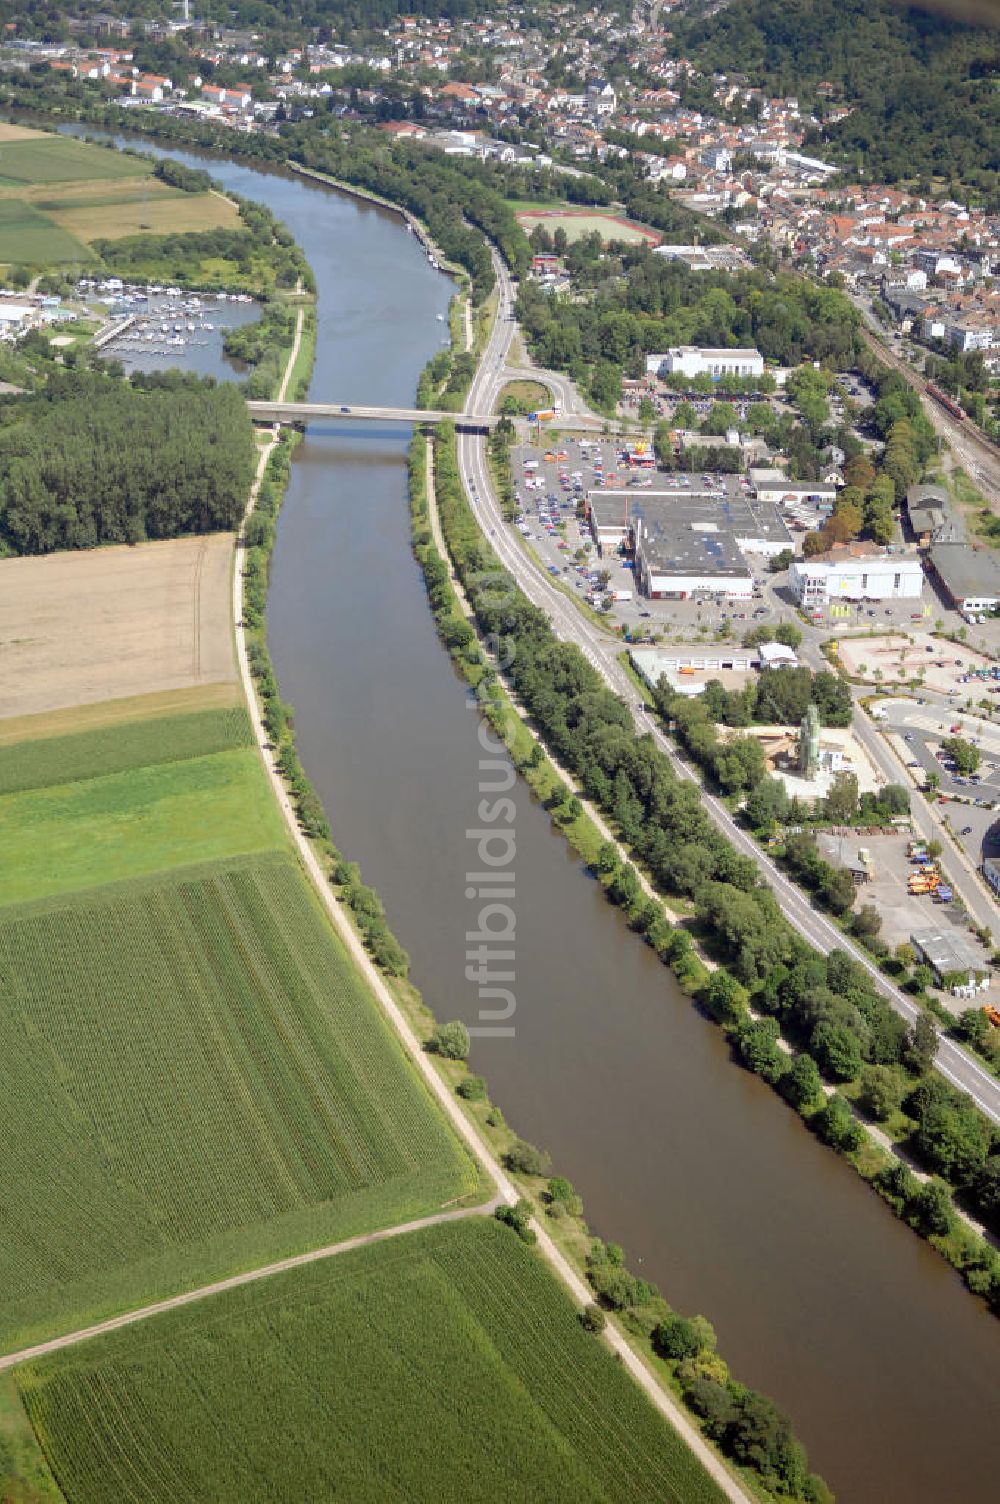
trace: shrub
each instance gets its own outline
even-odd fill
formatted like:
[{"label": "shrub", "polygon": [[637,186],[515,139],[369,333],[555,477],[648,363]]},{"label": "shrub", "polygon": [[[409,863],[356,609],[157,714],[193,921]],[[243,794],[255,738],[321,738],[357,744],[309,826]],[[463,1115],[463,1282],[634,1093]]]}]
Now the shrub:
[{"label": "shrub", "polygon": [[483,1076],[471,1075],[466,1077],[458,1084],[457,1091],[458,1095],[466,1100],[473,1101],[483,1100],[486,1096],[486,1084]]},{"label": "shrub", "polygon": [[549,1155],[528,1142],[517,1138],[507,1151],[504,1157],[505,1166],[515,1173],[546,1178],[551,1172],[551,1161]]},{"label": "shrub", "polygon": [[606,1328],[606,1316],[601,1307],[595,1303],[589,1303],[580,1313],[579,1319],[585,1330],[595,1334],[601,1333]]},{"label": "shrub", "polygon": [[428,1041],[428,1050],[448,1059],[463,1060],[467,1058],[470,1048],[470,1038],[466,1026],[459,1019],[439,1026]]}]

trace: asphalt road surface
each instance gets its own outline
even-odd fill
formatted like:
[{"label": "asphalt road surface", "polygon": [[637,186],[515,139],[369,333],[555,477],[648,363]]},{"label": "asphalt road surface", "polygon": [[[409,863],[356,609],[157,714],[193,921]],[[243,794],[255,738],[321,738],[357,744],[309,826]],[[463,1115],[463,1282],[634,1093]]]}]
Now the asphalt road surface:
[{"label": "asphalt road surface", "polygon": [[[617,658],[619,646],[582,615],[573,601],[562,593],[541,566],[522,549],[507,525],[491,486],[485,442],[478,435],[458,434],[459,467],[474,513],[498,556],[531,601],[546,611],[559,638],[576,643],[605,681],[629,706],[640,731],[649,733],[671,762],[678,777],[700,782],[650,716]],[[711,818],[739,852],[752,857],[775,892],[783,911],[805,939],[823,955],[836,947],[850,952],[895,1009],[911,1024],[923,1011],[905,994],[891,984],[864,950],[854,946],[832,922],[820,914],[735,821],[724,804],[702,789],[702,801]],[[513,291],[507,268],[495,257],[499,294],[498,316],[466,402],[467,411],[490,410],[497,397],[515,325],[508,315],[513,310]],[[941,1037],[936,1066],[950,1083],[966,1092],[992,1121],[1000,1125],[1000,1082],[954,1042]],[[887,755],[884,744],[875,736],[883,756]]]}]

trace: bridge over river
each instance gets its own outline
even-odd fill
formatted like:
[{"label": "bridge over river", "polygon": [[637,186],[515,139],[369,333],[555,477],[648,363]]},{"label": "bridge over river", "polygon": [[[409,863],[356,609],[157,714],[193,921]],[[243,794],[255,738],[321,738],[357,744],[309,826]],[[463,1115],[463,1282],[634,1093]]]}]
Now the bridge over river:
[{"label": "bridge over river", "polygon": [[[452,421],[459,430],[483,433],[492,430],[499,421],[499,414],[457,413],[440,410],[326,403],[264,401],[247,401],[248,412],[256,423],[292,423],[329,420],[352,422],[360,421],[377,423],[398,422],[413,424],[435,424],[446,420]],[[601,429],[606,425],[603,419],[589,415],[569,414],[555,420],[555,425],[570,426],[575,429]]]}]

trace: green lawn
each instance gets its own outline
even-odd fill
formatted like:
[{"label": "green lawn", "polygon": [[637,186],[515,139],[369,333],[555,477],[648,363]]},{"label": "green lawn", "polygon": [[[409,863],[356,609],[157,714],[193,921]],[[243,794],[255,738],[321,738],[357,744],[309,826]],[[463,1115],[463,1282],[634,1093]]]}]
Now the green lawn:
[{"label": "green lawn", "polygon": [[0,179],[9,183],[32,184],[148,176],[153,169],[149,160],[125,154],[112,149],[64,137],[54,136],[0,142]]},{"label": "green lawn", "polygon": [[0,795],[87,779],[149,765],[168,763],[254,744],[249,714],[242,705],[228,707],[135,721],[72,734],[16,742],[0,748]]},{"label": "green lawn", "polygon": [[18,264],[31,263],[46,265],[93,260],[92,253],[74,236],[54,223],[50,218],[27,203],[17,199],[0,199],[0,263]]},{"label": "green lawn", "polygon": [[327,1261],[123,1331],[17,1371],[25,1405],[69,1504],[163,1504],[196,1499],[231,1504],[266,1500],[342,1500],[364,1504],[487,1504],[525,1499],[537,1504],[718,1504],[723,1496],[598,1339],[583,1332],[568,1296],[538,1256],[493,1220],[474,1220],[419,1233]]},{"label": "green lawn", "polygon": [[7,1504],[63,1504],[64,1496],[57,1486],[38,1444],[22,1403],[12,1373],[0,1375],[0,1498]]},{"label": "green lawn", "polygon": [[8,794],[0,798],[0,905],[19,903],[221,857],[285,846],[288,835],[255,750],[246,747],[164,764],[154,764],[84,780]]},{"label": "green lawn", "polygon": [[294,859],[275,854],[113,887],[0,915],[0,1054],[5,1066],[0,1101],[0,1203],[4,1219],[0,1246],[0,1352],[296,1251],[426,1213],[476,1188],[476,1175],[337,939]]}]

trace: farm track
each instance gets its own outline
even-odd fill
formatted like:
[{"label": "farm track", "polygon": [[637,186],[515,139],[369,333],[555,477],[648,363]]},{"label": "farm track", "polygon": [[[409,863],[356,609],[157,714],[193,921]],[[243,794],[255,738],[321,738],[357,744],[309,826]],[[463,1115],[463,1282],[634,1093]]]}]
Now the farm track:
[{"label": "farm track", "polygon": [[[161,1314],[276,1275],[425,1228],[474,1216],[489,1216],[501,1205],[512,1205],[519,1199],[517,1190],[432,1063],[335,896],[315,854],[299,825],[264,728],[248,661],[242,604],[246,548],[239,534],[234,552],[231,602],[239,671],[257,745],[273,792],[297,852],[328,917],[360,975],[378,1001],[419,1075],[456,1135],[494,1182],[495,1193],[485,1205],[436,1213],[265,1264],[0,1356],[0,1373]],[[751,1504],[750,1496],[707,1444],[700,1431],[614,1325],[607,1326],[604,1339],[654,1407],[678,1435],[731,1504]],[[546,1228],[534,1222],[538,1250],[578,1306],[589,1305],[593,1293],[552,1240]],[[243,520],[244,524],[253,511],[274,438],[260,450],[256,474]],[[295,336],[280,391],[285,393],[300,344],[304,314],[299,308]]]},{"label": "farm track", "polygon": [[492,1214],[501,1201],[499,1196],[483,1206],[444,1212],[358,1236],[270,1263],[205,1285],[20,1350],[0,1356],[0,1374],[29,1361],[45,1357],[95,1338],[220,1294],[361,1248],[434,1226],[463,1219],[471,1215],[486,1216]]}]

